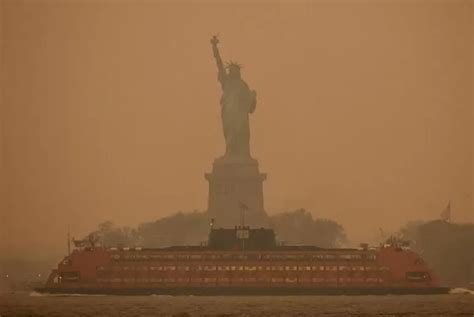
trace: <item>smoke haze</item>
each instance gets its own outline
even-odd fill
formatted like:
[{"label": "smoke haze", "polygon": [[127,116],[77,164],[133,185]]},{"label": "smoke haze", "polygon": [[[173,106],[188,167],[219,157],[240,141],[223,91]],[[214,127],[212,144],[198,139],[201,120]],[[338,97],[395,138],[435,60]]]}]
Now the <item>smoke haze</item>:
[{"label": "smoke haze", "polygon": [[219,104],[220,91],[209,38],[220,32],[222,56],[243,64],[243,76],[258,95],[258,108],[251,118],[251,152],[269,178],[264,184],[265,208],[269,214],[304,207],[316,217],[336,220],[344,226],[349,238],[355,241],[371,239],[380,229],[394,230],[409,220],[437,218],[450,199],[454,222],[473,221],[473,142],[472,79],[473,1],[407,1],[373,2],[363,1],[203,2],[13,1],[0,1],[1,111],[0,115],[1,175],[3,195],[0,225],[2,254],[57,252],[65,249],[67,225],[77,237],[92,230],[98,223],[109,219],[119,224],[133,225],[181,211],[206,210],[208,186],[203,173],[210,171],[213,159],[224,153]]}]

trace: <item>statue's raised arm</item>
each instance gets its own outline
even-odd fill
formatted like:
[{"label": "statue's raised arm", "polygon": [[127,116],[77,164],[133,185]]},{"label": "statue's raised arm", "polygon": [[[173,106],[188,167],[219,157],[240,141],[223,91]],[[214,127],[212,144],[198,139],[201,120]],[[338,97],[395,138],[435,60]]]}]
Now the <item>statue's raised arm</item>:
[{"label": "statue's raised arm", "polygon": [[217,45],[219,42],[217,35],[214,35],[211,40],[212,47],[213,51],[213,54],[215,59],[219,74],[225,74],[225,70],[219,51]]}]

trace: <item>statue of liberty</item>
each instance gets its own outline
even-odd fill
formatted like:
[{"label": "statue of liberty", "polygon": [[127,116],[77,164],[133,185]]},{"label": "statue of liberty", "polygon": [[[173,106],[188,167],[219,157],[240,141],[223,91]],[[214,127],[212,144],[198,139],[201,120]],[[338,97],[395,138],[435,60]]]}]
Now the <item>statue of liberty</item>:
[{"label": "statue of liberty", "polygon": [[230,62],[224,67],[217,45],[219,41],[216,35],[211,40],[212,47],[218,70],[218,79],[221,85],[223,93],[220,100],[221,108],[221,115],[226,148],[224,157],[241,158],[250,158],[250,148],[249,144],[250,138],[249,114],[254,112],[256,105],[256,94],[255,90],[250,90],[248,86],[241,77],[241,65],[234,62]]}]

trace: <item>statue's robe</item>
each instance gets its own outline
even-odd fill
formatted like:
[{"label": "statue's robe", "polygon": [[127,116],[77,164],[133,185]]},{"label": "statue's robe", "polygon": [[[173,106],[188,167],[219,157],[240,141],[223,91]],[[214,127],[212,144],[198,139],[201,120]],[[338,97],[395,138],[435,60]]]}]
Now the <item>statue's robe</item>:
[{"label": "statue's robe", "polygon": [[250,140],[249,114],[255,110],[256,102],[255,93],[251,91],[246,83],[239,77],[232,77],[224,72],[219,72],[219,80],[222,86],[223,92],[220,102],[221,106],[221,115],[224,135],[226,143],[226,156],[233,157],[250,157],[250,148],[249,144]]}]

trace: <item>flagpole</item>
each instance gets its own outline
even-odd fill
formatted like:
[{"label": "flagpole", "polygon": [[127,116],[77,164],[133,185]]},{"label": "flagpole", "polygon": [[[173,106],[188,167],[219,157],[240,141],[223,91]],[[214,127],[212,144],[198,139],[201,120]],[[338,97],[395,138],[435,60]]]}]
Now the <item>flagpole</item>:
[{"label": "flagpole", "polygon": [[70,256],[71,252],[70,253],[71,248],[70,243],[71,239],[70,238],[70,226],[68,223],[67,238],[67,242],[68,252],[68,256]]}]

